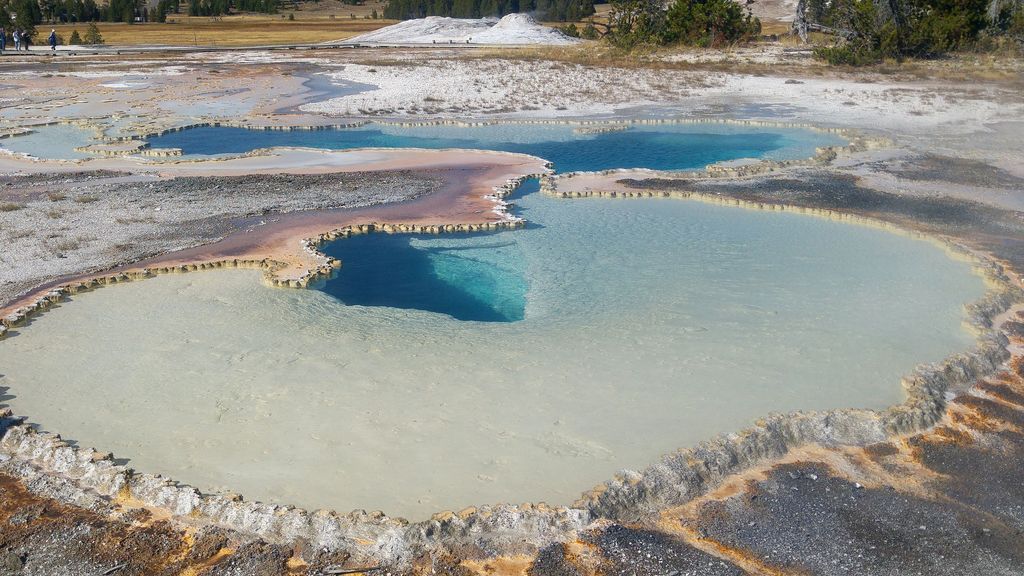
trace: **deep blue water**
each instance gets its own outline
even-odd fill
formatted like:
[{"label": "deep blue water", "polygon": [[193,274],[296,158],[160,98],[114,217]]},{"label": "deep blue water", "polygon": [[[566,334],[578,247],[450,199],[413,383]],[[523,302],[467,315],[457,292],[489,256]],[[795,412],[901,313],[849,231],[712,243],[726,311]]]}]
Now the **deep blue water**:
[{"label": "deep blue water", "polygon": [[525,314],[527,283],[521,272],[501,265],[496,259],[515,245],[493,233],[494,241],[462,246],[417,245],[419,240],[435,238],[432,236],[375,234],[354,236],[342,241],[336,241],[325,247],[324,252],[343,261],[343,269],[337,277],[326,282],[320,289],[349,305],[378,306],[405,309],[414,309],[445,314],[459,320],[490,322],[509,322],[522,320]]},{"label": "deep blue water", "polygon": [[671,124],[661,125],[635,125],[624,131],[595,134],[576,134],[572,126],[504,124],[474,127],[439,126],[401,127],[370,124],[359,128],[310,131],[269,131],[230,127],[203,127],[171,133],[149,140],[154,148],[180,148],[185,155],[239,154],[259,148],[283,146],[308,147],[339,150],[365,147],[442,149],[447,148],[483,149],[531,154],[551,161],[559,172],[604,170],[614,168],[648,168],[662,170],[698,169],[712,163],[743,158],[795,158],[812,156],[816,146],[836,144],[842,141],[832,135],[797,129],[754,129],[725,125]]}]

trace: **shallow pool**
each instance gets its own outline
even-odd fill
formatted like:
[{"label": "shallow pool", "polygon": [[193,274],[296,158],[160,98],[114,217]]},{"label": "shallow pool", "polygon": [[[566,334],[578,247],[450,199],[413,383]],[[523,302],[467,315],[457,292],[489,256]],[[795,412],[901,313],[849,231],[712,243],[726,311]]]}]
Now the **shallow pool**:
[{"label": "shallow pool", "polygon": [[881,408],[902,401],[899,379],[921,361],[935,361],[971,345],[960,304],[980,297],[985,287],[967,263],[951,259],[935,244],[890,233],[796,214],[760,212],[677,200],[554,199],[535,193],[516,199],[530,226],[524,230],[468,236],[370,236],[339,242],[329,249],[346,258],[340,277],[317,291],[265,288],[254,271],[216,271],[158,277],[77,296],[0,344],[0,381],[15,411],[73,440],[130,458],[130,465],[208,489],[227,488],[253,499],[343,510],[363,507],[423,520],[432,512],[482,503],[536,501],[565,504],[622,468],[642,468],[666,452],[748,425],[771,411],[849,407]]},{"label": "shallow pool", "polygon": [[40,159],[82,159],[92,157],[88,154],[76,151],[75,148],[87,146],[94,143],[93,138],[93,132],[73,125],[51,125],[32,128],[32,132],[25,135],[0,139],[0,147],[16,153],[27,154]]}]

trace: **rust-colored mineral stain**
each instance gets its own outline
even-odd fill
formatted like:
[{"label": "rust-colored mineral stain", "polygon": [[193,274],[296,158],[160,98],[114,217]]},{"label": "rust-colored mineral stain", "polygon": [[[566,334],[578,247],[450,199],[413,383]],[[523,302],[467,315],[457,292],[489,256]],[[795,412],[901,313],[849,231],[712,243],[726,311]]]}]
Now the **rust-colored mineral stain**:
[{"label": "rust-colored mineral stain", "polygon": [[1004,403],[998,400],[970,395],[962,395],[952,402],[951,408],[961,408],[961,410],[951,410],[951,415],[966,412],[973,414],[977,420],[972,426],[979,430],[993,431],[1004,430],[1019,431],[1024,425],[1024,414],[1016,405]]},{"label": "rust-colored mineral stain", "polygon": [[577,540],[564,543],[563,550],[565,559],[576,569],[580,576],[595,576],[606,573],[602,570],[605,559],[601,553],[600,548],[592,543]]},{"label": "rust-colored mineral stain", "polygon": [[888,456],[892,456],[898,454],[901,450],[891,442],[880,442],[878,443],[870,444],[864,448],[865,455],[870,459],[877,462]]},{"label": "rust-colored mineral stain", "polygon": [[185,567],[177,576],[200,576],[213,567],[227,559],[235,553],[234,548],[223,547],[217,551],[214,555],[207,559],[194,565]]},{"label": "rust-colored mineral stain", "polygon": [[483,560],[464,560],[460,565],[470,570],[472,574],[483,576],[529,576],[529,570],[534,561],[534,557],[525,555],[515,555],[513,556],[501,557]]},{"label": "rust-colored mineral stain", "polygon": [[1020,383],[1018,378],[1004,373],[995,378],[994,381],[983,381],[976,386],[980,390],[1004,403],[1013,405],[1019,409],[1024,409],[1024,392],[1019,385]]}]

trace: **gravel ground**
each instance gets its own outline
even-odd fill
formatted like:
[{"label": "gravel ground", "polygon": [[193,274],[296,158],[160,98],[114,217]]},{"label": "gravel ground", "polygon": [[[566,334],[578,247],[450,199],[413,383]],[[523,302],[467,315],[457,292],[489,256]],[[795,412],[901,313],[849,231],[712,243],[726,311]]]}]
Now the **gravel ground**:
[{"label": "gravel ground", "polygon": [[22,176],[0,176],[0,234],[4,247],[0,254],[0,303],[8,302],[29,289],[59,277],[110,268],[166,252],[216,241],[232,232],[259,224],[261,219],[271,219],[275,213],[373,205],[410,199],[436,190],[441,181],[427,173],[390,172],[220,177],[184,177],[162,180],[107,172]]},{"label": "gravel ground", "polygon": [[1013,175],[999,168],[975,160],[935,155],[926,155],[909,160],[903,164],[892,167],[891,172],[897,176],[905,179],[1010,189],[1015,190],[1024,190],[1024,179]]},{"label": "gravel ground", "polygon": [[581,576],[589,573],[578,571],[577,566],[588,564],[606,574],[625,576],[669,575],[676,576],[739,576],[747,573],[732,564],[667,535],[655,531],[612,525],[605,529],[591,531],[581,538],[583,554],[562,545],[555,545],[542,551],[531,569],[531,576]]},{"label": "gravel ground", "polygon": [[920,497],[888,487],[868,488],[846,479],[833,476],[828,468],[818,463],[786,465],[775,469],[767,480],[750,487],[744,496],[710,504],[701,511],[701,535],[734,549],[748,551],[764,563],[787,573],[883,575],[950,574],[1020,575],[1024,563],[1024,555],[1019,532],[980,511],[950,503]]}]

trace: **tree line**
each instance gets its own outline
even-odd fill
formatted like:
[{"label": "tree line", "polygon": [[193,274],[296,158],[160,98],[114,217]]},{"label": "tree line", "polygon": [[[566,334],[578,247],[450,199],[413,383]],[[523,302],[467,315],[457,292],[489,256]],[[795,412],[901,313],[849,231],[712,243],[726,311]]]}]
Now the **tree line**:
[{"label": "tree line", "polygon": [[831,34],[836,40],[830,45],[816,49],[818,56],[834,64],[864,65],[890,58],[897,59],[905,57],[929,58],[960,50],[989,50],[1007,44],[1020,46],[1024,41],[1024,3],[1020,0],[803,0],[798,10],[797,25]]},{"label": "tree line", "polygon": [[15,28],[23,30],[32,28],[39,23],[112,22],[164,22],[168,14],[179,14],[183,9],[193,16],[219,16],[234,11],[277,13],[280,0],[160,0],[155,7],[146,8],[144,0],[112,0],[101,6],[94,0],[0,0],[0,25],[7,29]]},{"label": "tree line", "polygon": [[594,14],[594,0],[390,0],[384,11],[384,18],[402,20],[435,16],[444,16],[460,18],[500,17],[512,13],[532,13],[542,20],[555,21],[577,21]]},{"label": "tree line", "polygon": [[[986,51],[1007,47],[1018,52],[1024,47],[1024,0],[799,0],[793,31],[806,39],[809,32],[825,33],[824,42],[815,49],[815,55],[833,64],[860,65],[907,57],[929,58],[955,51],[971,50]],[[604,36],[613,44],[628,49],[642,45],[687,45],[715,47],[749,41],[761,35],[761,23],[735,0],[671,0],[666,4],[664,0],[611,0],[612,8]]]},{"label": "tree line", "polygon": [[189,16],[218,16],[225,15],[232,11],[256,12],[270,14],[277,14],[280,4],[279,0],[189,0],[188,9]]}]

